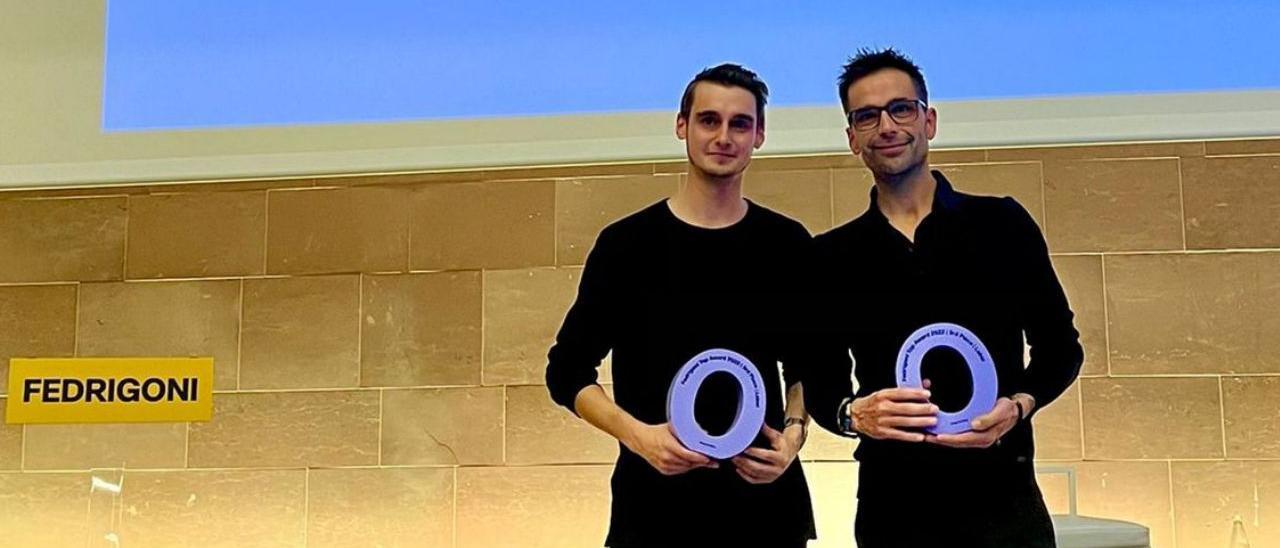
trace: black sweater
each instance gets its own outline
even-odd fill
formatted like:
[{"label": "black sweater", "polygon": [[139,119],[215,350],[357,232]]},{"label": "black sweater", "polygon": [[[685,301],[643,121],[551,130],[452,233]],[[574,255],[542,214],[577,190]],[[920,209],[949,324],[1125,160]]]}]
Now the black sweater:
[{"label": "black sweater", "polygon": [[[691,357],[710,348],[726,348],[745,355],[759,368],[766,390],[766,423],[781,431],[784,407],[778,363],[792,361],[799,322],[793,292],[798,289],[811,238],[799,223],[750,202],[744,219],[724,229],[697,228],[674,217],[664,200],[616,222],[603,230],[585,263],[578,294],[549,353],[546,381],[553,400],[572,411],[577,392],[597,381],[597,367],[611,349],[615,402],[638,420],[652,425],[666,422],[667,395],[676,371]],[[671,546],[673,530],[716,536],[740,533],[743,541],[778,539],[793,541],[814,537],[811,507],[806,483],[798,460],[771,485],[751,485],[737,476],[731,462],[723,462],[718,470],[700,469],[670,477],[662,475],[622,444],[612,480],[612,512],[607,544],[654,543]],[[696,411],[701,424],[713,434],[731,424],[739,391],[735,384],[714,382],[714,374],[700,390]],[[799,373],[784,367],[788,386],[799,379]],[[756,445],[768,445],[758,436]]]}]

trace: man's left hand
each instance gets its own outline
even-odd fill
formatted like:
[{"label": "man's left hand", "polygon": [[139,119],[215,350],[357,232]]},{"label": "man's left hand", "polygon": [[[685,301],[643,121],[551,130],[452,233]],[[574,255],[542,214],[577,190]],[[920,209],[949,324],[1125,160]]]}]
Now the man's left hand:
[{"label": "man's left hand", "polygon": [[938,435],[926,434],[925,441],[939,445],[960,448],[986,448],[992,446],[1017,424],[1019,420],[1019,414],[1014,401],[1006,396],[998,399],[994,408],[988,413],[978,417],[971,421],[971,431],[958,434],[944,434]]},{"label": "man's left hand", "polygon": [[773,482],[788,468],[797,455],[803,443],[803,432],[793,435],[799,428],[788,429],[788,434],[781,433],[765,424],[761,430],[770,444],[770,448],[749,447],[740,455],[732,459],[738,475],[748,482],[754,484],[761,484]]}]

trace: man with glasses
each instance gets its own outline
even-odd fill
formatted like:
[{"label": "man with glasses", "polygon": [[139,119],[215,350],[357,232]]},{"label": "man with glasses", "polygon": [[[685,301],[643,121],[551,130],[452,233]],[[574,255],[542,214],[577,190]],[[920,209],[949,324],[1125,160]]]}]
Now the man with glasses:
[{"label": "man with glasses", "polygon": [[[937,132],[938,114],[929,104],[924,78],[916,64],[889,48],[881,51],[862,50],[845,66],[839,84],[849,146],[875,176],[868,210],[856,219],[815,238],[817,277],[823,296],[812,366],[804,384],[810,413],[818,423],[837,433],[861,439],[855,455],[860,463],[855,537],[860,548],[891,546],[1054,546],[1053,528],[1034,476],[1031,416],[1063,393],[1076,378],[1083,358],[1071,310],[1052,267],[1042,234],[1029,214],[1011,198],[980,197],[959,192],[928,163],[928,142]],[[994,409],[974,418],[963,433],[932,435],[940,411],[954,412],[965,406],[974,390],[972,378],[959,353],[942,347],[927,352],[922,365],[923,388],[898,387],[897,361],[907,339],[921,327],[943,322],[959,325],[975,334],[988,349],[999,387]],[[855,394],[849,381],[852,354],[858,387]],[[1024,365],[1024,337],[1030,348],[1030,362]]]},{"label": "man with glasses", "polygon": [[[756,74],[738,65],[726,64],[701,71],[686,88],[675,123],[675,135],[686,144],[687,178],[674,195],[611,224],[601,232],[585,263],[578,292],[549,353],[546,380],[552,399],[619,441],[619,454],[612,478],[612,509],[606,545],[614,548],[732,546],[802,547],[815,535],[809,492],[797,455],[805,440],[807,420],[801,387],[793,365],[800,314],[791,295],[801,286],[810,238],[801,224],[743,198],[742,179],[754,151],[764,143],[766,87]],[[758,369],[764,392],[764,424],[752,447],[723,463],[681,445],[667,419],[668,394],[677,372],[688,359],[718,347],[745,355]],[[716,436],[728,429],[745,394],[723,373],[715,373],[699,388],[694,412],[701,427]],[[597,382],[597,366],[612,349],[613,398]]]}]

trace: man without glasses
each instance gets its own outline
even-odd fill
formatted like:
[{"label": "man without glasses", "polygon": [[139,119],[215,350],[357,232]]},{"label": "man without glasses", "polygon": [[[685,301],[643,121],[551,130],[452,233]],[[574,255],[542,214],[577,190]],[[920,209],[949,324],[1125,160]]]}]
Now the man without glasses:
[{"label": "man without glasses", "polygon": [[[764,143],[766,85],[752,72],[731,63],[701,71],[686,88],[675,124],[676,136],[687,144],[688,179],[673,196],[609,225],[601,232],[586,261],[577,296],[550,351],[546,377],[552,399],[619,441],[619,454],[611,482],[613,499],[607,545],[615,548],[705,546],[801,547],[815,535],[808,489],[796,455],[805,441],[806,423],[802,390],[793,367],[799,313],[792,293],[800,288],[810,236],[799,223],[742,198],[742,178],[754,151]],[[760,371],[766,399],[765,424],[753,447],[723,464],[680,445],[666,419],[667,394],[677,371],[689,358],[716,347],[746,355]],[[695,415],[708,432],[724,431],[733,420],[740,393],[736,383],[723,384],[713,374],[699,390]],[[614,399],[597,384],[597,366],[611,349],[613,354]],[[787,400],[782,400],[782,379],[787,382]]]}]

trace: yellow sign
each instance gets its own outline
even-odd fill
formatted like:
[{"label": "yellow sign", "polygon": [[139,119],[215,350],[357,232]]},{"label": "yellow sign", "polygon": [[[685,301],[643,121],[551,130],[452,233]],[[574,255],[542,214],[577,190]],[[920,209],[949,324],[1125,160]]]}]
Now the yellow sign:
[{"label": "yellow sign", "polygon": [[212,418],[213,375],[213,358],[13,358],[10,362],[6,416],[6,423],[105,423],[206,421]]}]

